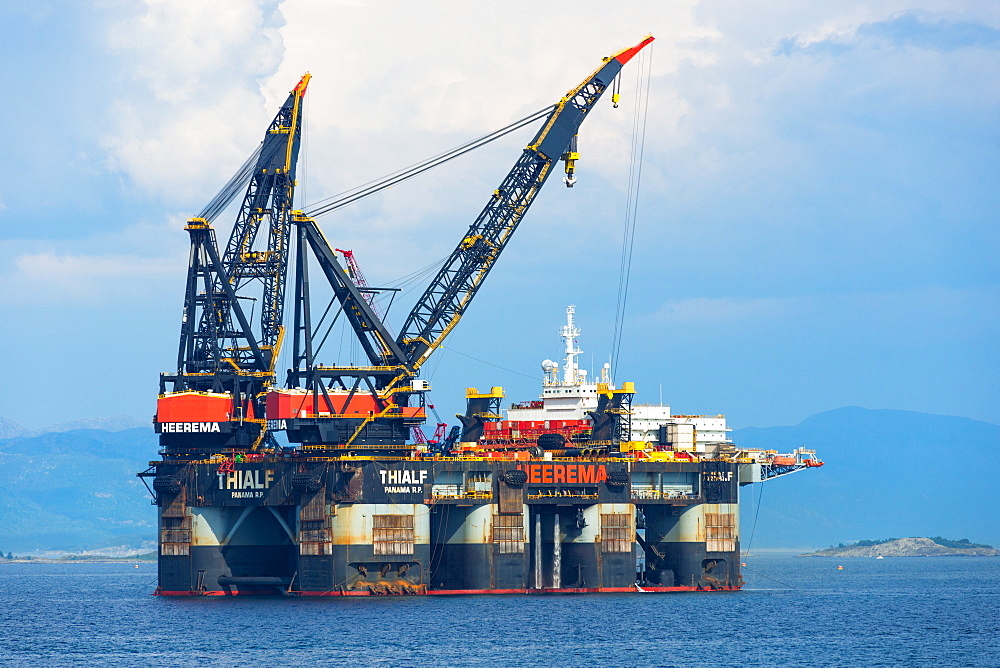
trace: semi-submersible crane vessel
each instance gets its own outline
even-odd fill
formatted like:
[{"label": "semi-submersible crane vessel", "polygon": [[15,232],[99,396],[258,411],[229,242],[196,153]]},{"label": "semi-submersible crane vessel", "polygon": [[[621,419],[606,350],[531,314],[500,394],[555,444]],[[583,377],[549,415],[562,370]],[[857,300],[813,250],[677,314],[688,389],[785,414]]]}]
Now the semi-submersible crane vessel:
[{"label": "semi-submersible crane vessel", "polygon": [[[467,410],[449,436],[427,443],[419,428],[426,420],[428,383],[418,377],[421,367],[455,327],[557,162],[564,160],[567,186],[574,182],[576,135],[582,122],[628,61],[654,38],[612,55],[556,104],[536,114],[542,126],[412,309],[397,335],[390,333],[367,287],[347,269],[312,217],[294,209],[293,197],[308,74],[293,88],[255,152],[209,205],[186,225],[191,244],[176,372],[162,374],[154,424],[162,456],[145,471],[159,512],[159,595],[238,595],[248,594],[349,595],[714,590],[739,589],[739,486],[819,464],[806,450],[782,457],[768,451],[739,451],[728,441],[722,416],[673,416],[666,406],[632,406],[633,384],[614,385],[607,371],[593,381],[576,365],[574,309],[567,309],[565,364],[545,361],[542,399],[511,406],[501,415],[502,388],[466,390]],[[333,294],[331,304],[352,329],[368,362],[363,365],[324,364],[318,359],[324,316],[315,317],[313,304],[317,283]],[[240,193],[244,194],[228,242],[220,249],[212,223]],[[277,353],[291,342],[291,367],[279,384]],[[286,275],[292,268],[291,332],[285,333]],[[290,445],[280,445],[273,434],[283,430]]]}]

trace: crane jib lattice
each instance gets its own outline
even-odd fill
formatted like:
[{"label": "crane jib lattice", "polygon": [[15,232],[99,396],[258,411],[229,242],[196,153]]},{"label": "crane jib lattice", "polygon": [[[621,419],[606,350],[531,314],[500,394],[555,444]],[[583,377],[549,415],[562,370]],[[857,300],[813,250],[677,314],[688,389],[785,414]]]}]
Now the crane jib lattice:
[{"label": "crane jib lattice", "polygon": [[552,170],[553,163],[567,154],[584,118],[618,74],[625,63],[654,39],[650,35],[639,44],[607,58],[602,65],[556,105],[540,129],[416,304],[396,339],[406,353],[408,362],[415,368],[419,367],[455,326],[465,311]]}]

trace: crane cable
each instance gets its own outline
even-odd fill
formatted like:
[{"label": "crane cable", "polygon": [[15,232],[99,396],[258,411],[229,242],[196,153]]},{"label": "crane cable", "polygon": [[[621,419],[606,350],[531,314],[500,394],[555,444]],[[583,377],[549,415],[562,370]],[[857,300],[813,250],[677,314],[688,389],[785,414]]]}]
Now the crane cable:
[{"label": "crane cable", "polygon": [[764,482],[762,480],[758,491],[756,508],[750,537],[746,550],[748,556],[752,556],[751,551],[761,505],[761,502]]},{"label": "crane cable", "polygon": [[333,196],[318,201],[305,207],[307,216],[314,218],[328,213],[390,187],[449,161],[509,134],[549,114],[556,105],[551,105],[504,127],[407,167]]},{"label": "crane cable", "polygon": [[754,517],[753,527],[751,531],[749,543],[746,548],[746,555],[740,555],[741,568],[751,572],[758,576],[763,577],[793,590],[797,590],[799,588],[786,582],[777,579],[755,570],[754,568],[747,566],[743,559],[748,559],[752,556],[752,545],[761,506],[762,493],[766,480],[759,483],[754,483],[760,485],[757,496],[757,502]]},{"label": "crane cable", "polygon": [[[639,190],[641,179],[652,64],[652,48],[647,52],[641,52],[636,82],[637,100],[633,116],[633,127],[627,198],[621,250],[614,334],[612,346],[612,374],[616,370],[624,331],[624,323],[627,303],[630,273],[633,253]],[[643,73],[645,69],[645,89],[643,90]]]},{"label": "crane cable", "polygon": [[[555,105],[550,105],[506,126],[393,173],[309,205],[312,209],[306,215],[313,218],[328,213],[378,192],[451,160],[513,132],[547,115],[554,109]],[[262,154],[265,142],[261,142],[214,197],[202,208],[197,217],[211,223],[233,202],[237,195],[245,190],[258,164],[267,164],[282,147],[276,143],[271,145],[267,154]],[[436,268],[440,262],[413,273],[419,275]],[[282,361],[287,361],[283,354],[287,351],[282,351]],[[305,196],[305,185],[301,189]]]},{"label": "crane cable", "polygon": [[[264,145],[262,141],[255,149],[231,178],[199,213],[197,218],[202,218],[211,223],[235,198],[246,186],[258,163]],[[277,149],[274,145],[266,158],[265,162],[269,161]]]}]

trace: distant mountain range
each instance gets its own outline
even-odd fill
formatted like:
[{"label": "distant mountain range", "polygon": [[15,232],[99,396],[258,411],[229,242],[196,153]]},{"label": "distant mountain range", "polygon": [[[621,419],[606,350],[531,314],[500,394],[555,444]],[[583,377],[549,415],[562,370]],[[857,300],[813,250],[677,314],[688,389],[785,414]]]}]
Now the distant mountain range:
[{"label": "distant mountain range", "polygon": [[156,516],[149,492],[135,474],[147,467],[150,460],[157,457],[157,438],[149,426],[115,431],[100,429],[79,429],[0,439],[0,551],[22,553],[56,550],[73,551],[124,545],[137,547],[156,538]]},{"label": "distant mountain range", "polygon": [[[732,436],[737,445],[762,447],[787,452],[801,446],[813,448],[826,465],[744,488],[741,524],[742,543],[745,550],[753,533],[751,549],[771,547],[818,548],[874,537],[903,536],[944,536],[969,539],[977,543],[1000,544],[1000,468],[996,462],[1000,449],[1000,426],[971,419],[894,410],[876,410],[848,407],[817,414],[794,426],[734,429]],[[760,498],[759,515],[755,506]]]},{"label": "distant mountain range", "polygon": [[[1000,545],[1000,471],[995,460],[1000,448],[1000,426],[963,418],[903,411],[844,408],[817,414],[794,426],[738,429],[732,433],[736,445],[761,447],[787,452],[804,445],[814,449],[826,465],[742,489],[741,539],[744,548],[797,548],[803,551],[874,537],[905,536],[944,536]],[[135,475],[157,456],[157,439],[150,426],[118,429],[114,425],[129,425],[126,417],[87,422],[104,428],[57,429],[38,434],[22,433],[0,439],[0,551],[20,553],[54,550],[74,551],[122,545],[138,546],[155,538],[156,515],[149,492]],[[0,418],[0,430],[10,429],[11,422]]]},{"label": "distant mountain range", "polygon": [[150,421],[127,415],[117,415],[115,416],[76,420],[58,423],[42,429],[29,429],[14,421],[0,417],[0,440],[25,436],[32,436],[54,432],[61,432],[84,429],[97,429],[109,431],[119,431],[150,426]]}]

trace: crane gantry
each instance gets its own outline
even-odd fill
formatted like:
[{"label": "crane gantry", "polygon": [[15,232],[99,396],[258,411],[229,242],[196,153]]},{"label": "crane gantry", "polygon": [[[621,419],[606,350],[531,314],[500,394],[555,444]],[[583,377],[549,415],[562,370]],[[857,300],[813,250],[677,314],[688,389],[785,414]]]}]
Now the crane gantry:
[{"label": "crane gantry", "polygon": [[[559,160],[565,161],[567,186],[575,182],[576,135],[586,116],[617,77],[623,66],[654,38],[649,35],[638,44],[615,53],[551,107],[534,136],[414,306],[395,337],[374,307],[368,287],[358,285],[313,218],[293,209],[295,170],[302,128],[302,101],[310,75],[301,78],[269,127],[262,144],[202,215],[188,222],[191,246],[177,373],[162,374],[156,423],[166,454],[180,457],[229,449],[274,447],[268,431],[285,430],[290,441],[312,450],[363,450],[375,455],[405,451],[410,429],[426,420],[424,396],[430,385],[418,378],[420,369],[459,322]],[[365,365],[322,365],[318,360],[309,266],[317,266],[369,362]],[[285,388],[276,386],[275,362],[282,343],[286,273],[294,261],[291,368],[287,370]],[[245,196],[224,253],[219,253],[211,220],[246,182]]]}]

